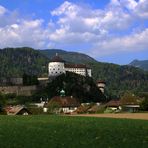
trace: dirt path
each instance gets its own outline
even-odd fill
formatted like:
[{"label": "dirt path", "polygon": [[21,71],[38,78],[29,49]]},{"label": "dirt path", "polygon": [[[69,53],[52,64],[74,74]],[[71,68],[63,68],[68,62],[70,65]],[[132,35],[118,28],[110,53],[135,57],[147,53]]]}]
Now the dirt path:
[{"label": "dirt path", "polygon": [[141,119],[148,120],[148,113],[119,113],[117,114],[84,114],[70,115],[73,116],[79,116],[94,117],[99,117],[114,118],[122,118],[137,119]]}]

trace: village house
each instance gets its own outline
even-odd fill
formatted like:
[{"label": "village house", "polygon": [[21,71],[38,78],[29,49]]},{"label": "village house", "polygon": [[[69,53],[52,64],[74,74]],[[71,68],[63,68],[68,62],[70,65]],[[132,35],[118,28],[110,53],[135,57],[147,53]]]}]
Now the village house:
[{"label": "village house", "polygon": [[129,101],[117,100],[111,100],[106,104],[106,108],[109,110],[110,110],[114,112],[121,111],[122,110],[124,112],[138,112],[140,107],[140,102],[136,101],[137,100],[133,101]]},{"label": "village house", "polygon": [[138,104],[130,104],[126,105],[123,105],[123,110],[127,112],[138,112],[139,111],[140,105]]},{"label": "village house", "polygon": [[122,105],[120,101],[121,100],[110,100],[106,105],[107,110],[109,111],[109,110],[114,112],[119,111],[123,110],[122,109],[121,105],[122,107]]},{"label": "village house", "polygon": [[52,98],[51,99],[47,105],[46,106],[48,105],[49,109],[51,105],[51,108],[54,104],[55,105],[56,113],[71,113],[75,111],[80,106],[80,102],[75,97],[71,96],[56,96]]},{"label": "village house", "polygon": [[9,115],[30,115],[31,113],[27,108],[23,106],[18,105],[16,106],[9,106],[5,108],[5,110],[8,116]]},{"label": "village house", "polygon": [[140,107],[140,103],[141,103],[143,99],[134,95],[135,94],[125,94],[121,99],[120,101],[122,105],[122,110],[126,112],[138,112]]}]

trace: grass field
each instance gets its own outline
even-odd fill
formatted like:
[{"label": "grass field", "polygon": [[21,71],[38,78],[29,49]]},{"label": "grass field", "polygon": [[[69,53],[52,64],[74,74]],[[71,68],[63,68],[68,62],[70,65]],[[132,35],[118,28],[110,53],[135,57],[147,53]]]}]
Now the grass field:
[{"label": "grass field", "polygon": [[123,148],[148,148],[148,121],[143,120],[121,119],[102,118],[84,117],[76,117],[54,116],[50,116],[43,116],[0,116],[0,148],[82,148]]}]

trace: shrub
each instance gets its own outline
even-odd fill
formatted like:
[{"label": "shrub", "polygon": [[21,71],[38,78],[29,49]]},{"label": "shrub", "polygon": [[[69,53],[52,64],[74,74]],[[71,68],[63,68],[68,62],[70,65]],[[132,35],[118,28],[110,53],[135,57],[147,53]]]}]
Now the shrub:
[{"label": "shrub", "polygon": [[144,99],[140,105],[140,109],[144,111],[148,111],[148,99]]},{"label": "shrub", "polygon": [[43,114],[43,108],[31,107],[27,109],[34,115],[38,115]]},{"label": "shrub", "polygon": [[99,107],[98,105],[98,108],[96,112],[97,113],[104,113],[105,109],[105,106],[104,105],[100,105]]},{"label": "shrub", "polygon": [[5,110],[4,110],[2,106],[0,106],[0,115],[6,115],[7,114]]},{"label": "shrub", "polygon": [[59,111],[60,105],[57,103],[52,103],[47,106],[48,110],[48,113],[51,114],[55,114],[60,113],[60,109]]}]

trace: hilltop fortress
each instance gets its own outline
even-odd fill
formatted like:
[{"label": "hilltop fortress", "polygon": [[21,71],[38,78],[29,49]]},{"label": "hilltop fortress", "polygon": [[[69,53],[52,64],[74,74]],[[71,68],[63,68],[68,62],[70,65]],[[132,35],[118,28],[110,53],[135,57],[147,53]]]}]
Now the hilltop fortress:
[{"label": "hilltop fortress", "polygon": [[39,84],[40,85],[24,86],[23,82],[23,78],[2,78],[2,81],[0,78],[0,93],[6,94],[11,93],[15,93],[17,95],[22,95],[29,96],[33,93],[37,91],[46,86],[50,79],[52,80],[52,77],[55,77],[59,75],[67,72],[67,71],[71,72],[85,76],[87,76],[91,77],[91,68],[89,68],[84,64],[70,64],[65,62],[57,53],[50,61],[48,65],[48,77],[44,78],[38,78]]},{"label": "hilltop fortress", "polygon": [[56,54],[49,63],[48,68],[48,76],[51,77],[55,77],[61,74],[66,73],[66,71],[72,72],[78,74],[85,76],[87,76],[91,77],[91,68],[88,67],[84,64],[67,64],[62,58],[57,55],[59,54]]}]

